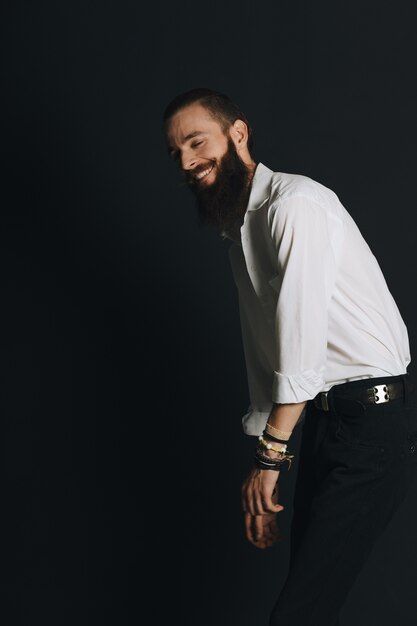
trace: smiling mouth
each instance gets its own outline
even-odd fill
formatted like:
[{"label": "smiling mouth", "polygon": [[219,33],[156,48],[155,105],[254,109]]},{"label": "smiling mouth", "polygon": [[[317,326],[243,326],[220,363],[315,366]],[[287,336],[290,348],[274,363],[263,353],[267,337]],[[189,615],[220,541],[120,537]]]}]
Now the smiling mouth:
[{"label": "smiling mouth", "polygon": [[207,177],[213,169],[214,167],[214,163],[213,165],[206,169],[194,175],[194,178],[198,181],[200,181]]}]

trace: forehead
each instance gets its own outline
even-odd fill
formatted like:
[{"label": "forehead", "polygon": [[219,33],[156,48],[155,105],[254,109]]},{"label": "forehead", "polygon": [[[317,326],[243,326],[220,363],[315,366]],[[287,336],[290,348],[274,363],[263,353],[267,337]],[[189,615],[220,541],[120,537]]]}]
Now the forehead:
[{"label": "forehead", "polygon": [[208,110],[199,103],[194,103],[178,111],[170,120],[167,126],[167,141],[172,146],[184,143],[188,135],[196,132],[215,133],[222,133],[221,125],[216,121]]}]

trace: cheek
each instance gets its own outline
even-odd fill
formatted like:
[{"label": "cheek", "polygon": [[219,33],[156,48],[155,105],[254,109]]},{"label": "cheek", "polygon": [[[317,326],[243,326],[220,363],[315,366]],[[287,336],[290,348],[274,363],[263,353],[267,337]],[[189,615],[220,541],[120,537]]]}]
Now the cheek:
[{"label": "cheek", "polygon": [[215,141],[207,141],[204,146],[201,146],[201,151],[199,155],[200,157],[208,160],[217,165],[220,163],[225,154],[227,150],[226,146],[219,145],[219,142]]},{"label": "cheek", "polygon": [[216,168],[214,167],[210,173],[206,176],[205,181],[205,182],[209,184],[213,182],[214,181],[216,176],[215,171],[216,173]]},{"label": "cheek", "polygon": [[204,148],[198,155],[198,157],[210,164],[214,163],[217,164],[218,160],[214,155],[213,157],[213,151],[210,150],[206,148]]}]

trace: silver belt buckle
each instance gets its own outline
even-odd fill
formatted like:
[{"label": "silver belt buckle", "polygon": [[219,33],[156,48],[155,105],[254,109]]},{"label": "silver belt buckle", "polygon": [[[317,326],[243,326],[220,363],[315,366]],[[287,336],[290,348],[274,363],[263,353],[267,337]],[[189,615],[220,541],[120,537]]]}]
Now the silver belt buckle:
[{"label": "silver belt buckle", "polygon": [[387,385],[378,385],[373,387],[374,401],[375,404],[377,404],[389,402],[390,399],[388,390]]}]

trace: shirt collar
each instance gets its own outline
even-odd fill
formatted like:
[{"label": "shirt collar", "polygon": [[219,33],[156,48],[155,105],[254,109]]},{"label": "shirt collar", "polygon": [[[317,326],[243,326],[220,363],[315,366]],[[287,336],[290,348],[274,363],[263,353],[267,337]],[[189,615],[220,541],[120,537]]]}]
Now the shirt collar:
[{"label": "shirt collar", "polygon": [[247,208],[247,211],[257,210],[267,199],[270,194],[271,178],[274,172],[259,161],[252,179],[251,190],[249,197]]},{"label": "shirt collar", "polygon": [[[271,179],[274,172],[259,161],[256,168],[251,183],[251,188],[246,211],[254,211],[261,207],[270,196]],[[234,241],[240,245],[240,228],[242,224],[242,219],[235,229],[235,232],[227,232],[226,230],[222,230],[220,234],[223,239],[228,238]]]}]

